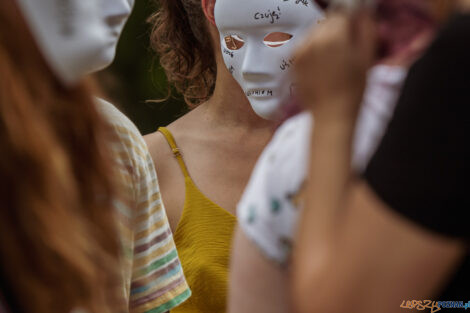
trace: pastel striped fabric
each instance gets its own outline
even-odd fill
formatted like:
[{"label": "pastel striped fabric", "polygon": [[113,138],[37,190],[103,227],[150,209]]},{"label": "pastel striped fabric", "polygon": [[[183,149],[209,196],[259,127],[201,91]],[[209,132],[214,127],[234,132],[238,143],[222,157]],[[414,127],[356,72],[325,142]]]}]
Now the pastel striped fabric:
[{"label": "pastel striped fabric", "polygon": [[116,201],[119,218],[119,226],[124,254],[123,263],[124,291],[129,303],[129,313],[158,313],[168,311],[182,303],[190,297],[191,293],[184,276],[173,238],[162,202],[154,165],[145,142],[133,123],[129,120],[111,104],[98,99],[100,108],[113,128],[119,140],[112,146],[117,159],[122,190],[128,201]]}]

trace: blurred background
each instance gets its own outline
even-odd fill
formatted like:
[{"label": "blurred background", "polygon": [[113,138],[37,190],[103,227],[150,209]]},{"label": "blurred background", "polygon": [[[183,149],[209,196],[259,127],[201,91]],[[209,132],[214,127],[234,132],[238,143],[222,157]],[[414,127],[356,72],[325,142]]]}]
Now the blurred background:
[{"label": "blurred background", "polygon": [[155,0],[137,0],[135,4],[134,11],[125,28],[118,46],[116,59],[110,67],[96,75],[101,88],[105,94],[104,98],[114,104],[133,121],[144,135],[156,131],[159,126],[165,126],[188,111],[182,97],[172,90],[172,95],[168,100],[161,102],[152,102],[152,100],[161,100],[167,98],[168,86],[165,75],[154,52],[150,49],[149,38],[151,27],[147,22],[148,17],[156,11],[157,5]]}]

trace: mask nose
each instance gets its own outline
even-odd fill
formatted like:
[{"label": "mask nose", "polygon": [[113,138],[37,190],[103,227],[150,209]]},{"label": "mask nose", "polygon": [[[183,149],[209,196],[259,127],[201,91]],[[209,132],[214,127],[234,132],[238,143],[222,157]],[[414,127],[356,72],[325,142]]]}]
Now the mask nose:
[{"label": "mask nose", "polygon": [[120,25],[122,22],[128,18],[131,12],[131,6],[128,0],[102,0],[102,5],[103,15],[107,24],[112,26],[116,25]]},{"label": "mask nose", "polygon": [[248,43],[247,45],[245,54],[242,66],[242,75],[245,80],[250,81],[258,81],[269,80],[274,75],[270,73],[269,55],[267,55],[265,50],[263,46],[257,45],[252,43]]}]

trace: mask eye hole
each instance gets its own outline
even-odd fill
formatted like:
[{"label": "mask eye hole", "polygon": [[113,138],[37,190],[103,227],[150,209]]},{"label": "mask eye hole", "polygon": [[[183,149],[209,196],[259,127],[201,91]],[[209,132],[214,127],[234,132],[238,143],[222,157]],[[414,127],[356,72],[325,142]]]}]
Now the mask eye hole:
[{"label": "mask eye hole", "polygon": [[230,35],[224,37],[224,41],[226,46],[229,50],[237,50],[241,49],[244,45],[245,41],[244,42],[243,38],[238,35]]},{"label": "mask eye hole", "polygon": [[271,47],[279,47],[285,44],[293,38],[293,35],[287,33],[281,32],[274,32],[269,34],[265,37],[263,41],[266,46]]}]

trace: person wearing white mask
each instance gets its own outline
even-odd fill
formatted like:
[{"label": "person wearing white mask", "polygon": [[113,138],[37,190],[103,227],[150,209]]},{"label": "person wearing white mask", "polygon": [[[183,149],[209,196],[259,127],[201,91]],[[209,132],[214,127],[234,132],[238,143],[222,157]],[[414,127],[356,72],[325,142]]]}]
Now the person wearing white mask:
[{"label": "person wearing white mask", "polygon": [[[50,250],[60,256],[29,276],[26,270],[22,278],[14,281],[7,271],[2,271],[6,284],[2,288],[3,297],[12,311],[66,312],[77,306],[93,312],[116,312],[120,311],[143,312],[164,312],[176,306],[188,298],[190,294],[177,255],[165,212],[160,202],[156,174],[145,143],[133,124],[111,105],[101,100],[93,104],[79,83],[84,76],[107,66],[114,58],[117,41],[133,5],[133,1],[121,0],[86,1],[68,0],[59,2],[51,0],[8,0],[2,4],[2,51],[7,51],[2,56],[2,118],[7,122],[5,150],[19,153],[18,148],[8,145],[9,136],[13,136],[12,125],[18,127],[16,136],[35,128],[36,140],[43,144],[44,153],[51,153],[50,164],[38,161],[34,169],[43,188],[31,189],[32,196],[27,198],[28,184],[35,179],[24,180],[25,187],[10,181],[12,199],[7,198],[8,208],[22,207],[14,192],[18,187],[27,194],[23,196],[33,203],[27,206],[33,214],[39,210],[39,203],[35,206],[34,197],[44,200],[49,209],[41,212],[58,216],[57,220],[44,221],[43,227],[29,227],[30,237],[19,236],[18,247],[29,245],[43,251],[45,258]],[[60,230],[59,225],[68,231],[64,238],[74,250],[68,257],[77,257],[75,267],[67,262],[67,251],[47,236],[59,235],[49,231],[43,239],[34,231]],[[37,106],[35,119],[28,120],[27,115],[5,110],[16,102],[24,105],[28,98]],[[119,268],[124,276],[125,302],[119,300],[110,284],[116,280],[112,276]],[[125,256],[120,266],[112,263],[117,251],[114,217],[118,208],[120,242]],[[39,47],[39,52],[19,43],[5,29],[20,28],[23,40]],[[19,267],[27,261],[14,254],[1,253],[10,256],[1,266],[14,264]],[[33,145],[21,153],[39,158],[39,149]],[[2,158],[2,177],[11,178],[4,162],[10,158]],[[52,288],[44,278],[51,279],[57,275],[57,288]],[[21,233],[25,225],[20,218],[16,230]],[[56,197],[43,194],[56,187]],[[118,165],[110,169],[110,156]],[[28,41],[28,26],[34,38]],[[11,77],[6,74],[12,69],[17,73]],[[55,174],[63,177],[60,181],[54,180]],[[21,124],[10,124],[16,117]],[[94,252],[91,256],[86,254],[92,247]],[[23,168],[17,165],[11,163],[11,168]],[[31,301],[23,301],[22,297],[31,298]],[[17,93],[22,87],[24,95]],[[1,228],[7,232],[8,224]],[[22,61],[26,70],[21,71]],[[21,165],[21,157],[15,159]],[[104,117],[108,123],[100,120]]]},{"label": "person wearing white mask", "polygon": [[[220,40],[225,63],[243,90],[255,111],[262,118],[275,121],[281,120],[286,113],[282,105],[294,96],[296,83],[290,75],[294,63],[293,52],[298,45],[302,43],[308,30],[323,21],[325,15],[322,9],[315,1],[289,1],[279,2],[271,0],[247,1],[216,0],[214,15],[220,35]],[[245,254],[244,243],[236,235],[232,255],[228,308],[229,312],[288,312],[287,272],[265,260],[259,251],[272,251],[266,242],[272,234],[285,231],[283,226],[275,223],[268,228],[263,228],[268,223],[258,226],[257,233],[250,232],[246,234],[258,244],[261,249],[254,249]],[[263,153],[254,170],[253,177],[263,177],[262,180],[252,177],[249,185],[250,197],[263,202],[269,211],[274,212],[281,208],[281,202],[270,199],[268,193],[278,193],[296,183],[297,177],[305,174],[301,167],[303,151],[308,149],[308,142],[297,141],[294,145],[287,142],[279,142],[279,130]],[[266,157],[267,151],[272,150],[273,141],[280,143],[276,148],[286,152],[286,157],[279,159],[275,166],[268,168],[260,165]],[[292,122],[289,134],[283,137],[284,141],[289,140],[304,127],[302,121]],[[239,223],[245,231],[247,222],[253,222],[254,215],[248,217],[241,212],[239,204],[238,213]],[[294,213],[284,209],[287,224]],[[261,209],[249,204],[249,214],[256,214],[255,209]],[[256,256],[262,262],[253,262]],[[274,177],[269,175],[274,173],[279,173]],[[300,188],[301,184],[295,187]]]},{"label": "person wearing white mask", "polygon": [[119,244],[114,216],[115,212],[112,201],[120,195],[115,192],[109,147],[109,129],[97,110],[83,77],[93,69],[95,57],[103,49],[106,38],[106,28],[98,14],[99,8],[95,0],[2,0],[0,4],[0,162],[0,276],[0,310],[10,312],[64,313],[78,308],[94,313],[126,312],[120,286]]},{"label": "person wearing white mask", "polygon": [[230,245],[234,227],[236,223],[235,208],[259,154],[270,139],[274,130],[275,124],[259,117],[223,61],[223,51],[213,15],[215,0],[161,0],[159,9],[153,20],[154,29],[151,35],[151,43],[160,55],[160,62],[165,70],[170,83],[183,94],[188,103],[197,107],[165,128],[145,137],[156,165],[164,204],[166,208],[178,251],[188,283],[192,291],[192,298],[171,312],[224,312],[226,307],[227,280]]}]

